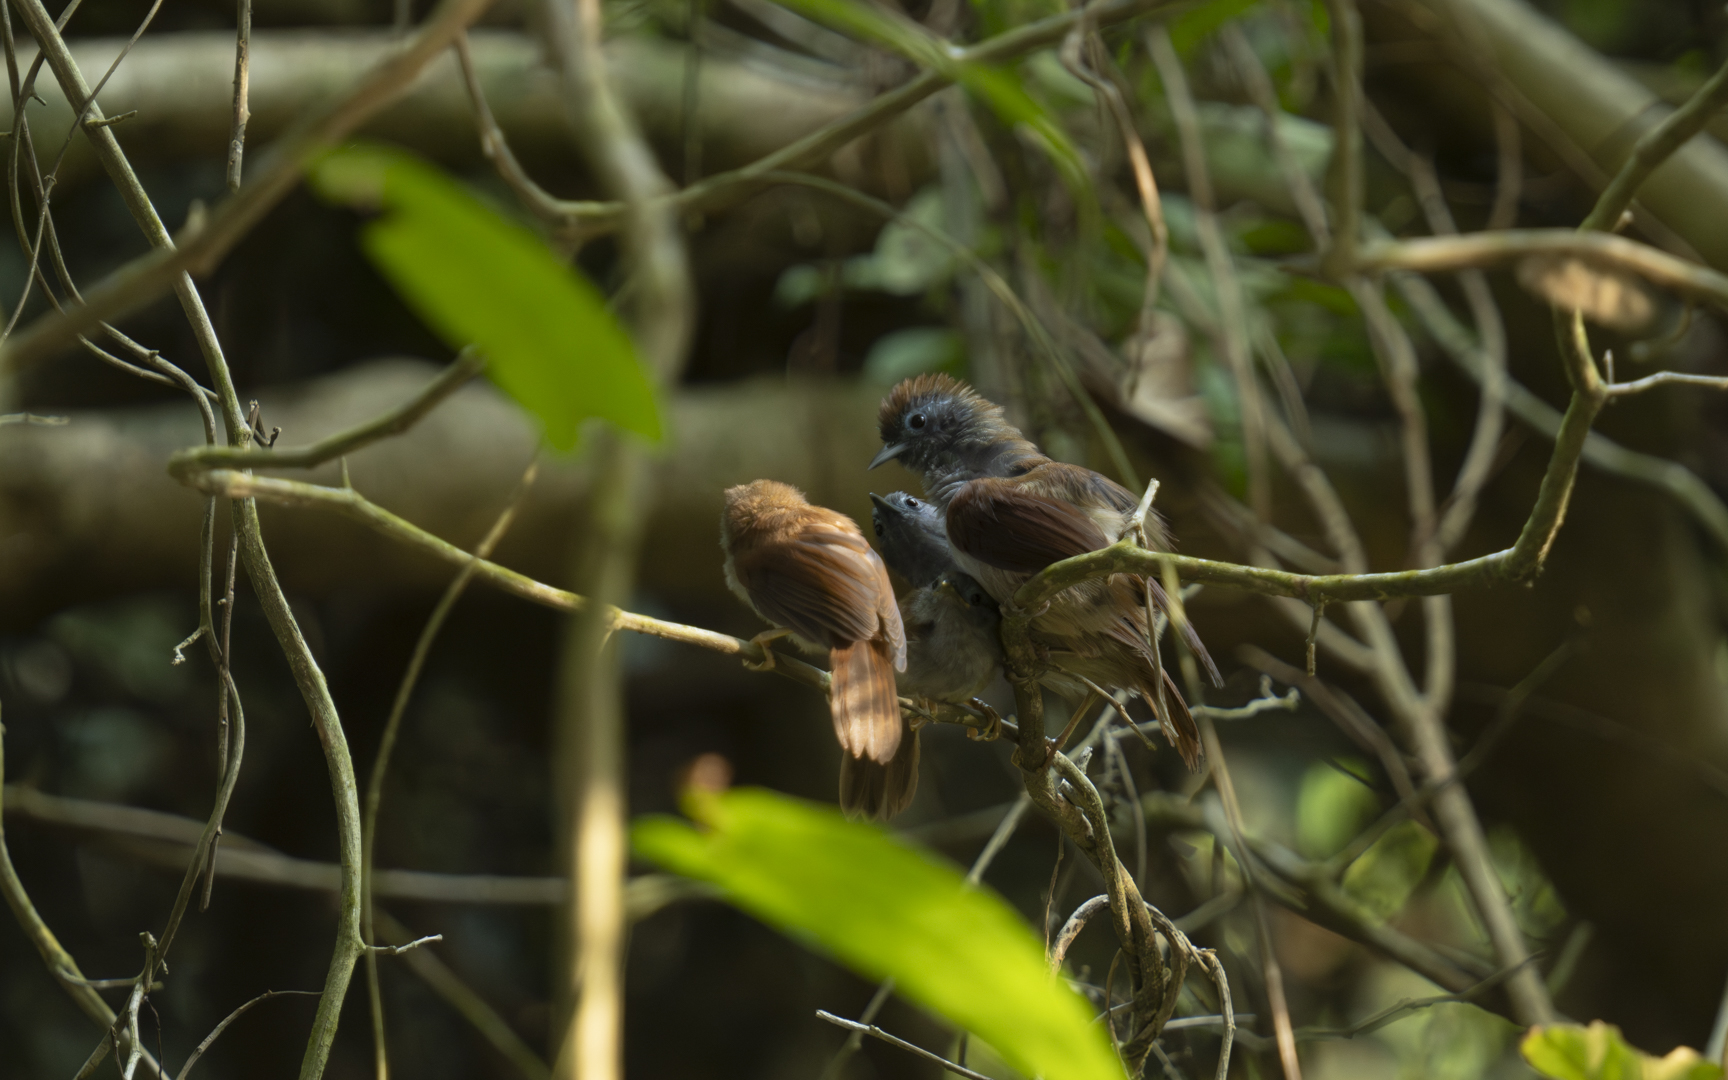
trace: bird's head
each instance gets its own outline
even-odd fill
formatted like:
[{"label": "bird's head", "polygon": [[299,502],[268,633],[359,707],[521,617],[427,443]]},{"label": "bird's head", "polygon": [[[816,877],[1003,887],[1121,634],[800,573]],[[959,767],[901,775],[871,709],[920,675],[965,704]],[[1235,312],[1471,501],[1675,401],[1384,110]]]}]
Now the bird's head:
[{"label": "bird's head", "polygon": [[993,472],[988,466],[1002,456],[1004,451],[1038,453],[1006,419],[1002,407],[982,397],[966,384],[945,374],[923,374],[900,382],[883,401],[879,413],[879,430],[884,446],[869,465],[872,469],[894,458],[928,478],[935,474],[962,471],[984,476]]},{"label": "bird's head", "polygon": [[942,511],[931,502],[897,491],[884,497],[872,493],[872,522],[882,556],[888,567],[916,586],[927,585],[939,578],[952,564]]}]

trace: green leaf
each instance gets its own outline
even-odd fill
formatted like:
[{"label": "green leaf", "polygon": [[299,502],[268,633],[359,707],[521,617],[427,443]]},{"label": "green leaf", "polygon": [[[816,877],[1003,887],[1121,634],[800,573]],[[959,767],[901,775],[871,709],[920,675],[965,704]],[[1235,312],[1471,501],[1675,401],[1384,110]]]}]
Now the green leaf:
[{"label": "green leaf", "polygon": [[324,200],[379,214],[362,227],[361,246],[414,312],[451,347],[476,346],[488,357],[488,376],[542,424],[547,442],[563,452],[575,447],[583,420],[596,416],[654,442],[663,436],[655,391],[630,339],[592,284],[562,261],[535,234],[501,216],[437,168],[401,150],[370,144],[353,144],[327,154],[308,167],[310,185]]},{"label": "green leaf", "polygon": [[875,342],[867,355],[863,369],[864,378],[885,386],[892,386],[905,378],[924,373],[941,371],[956,375],[963,374],[966,357],[964,339],[952,329],[935,327],[910,327],[886,334]]},{"label": "green leaf", "polygon": [[1258,0],[1208,0],[1171,21],[1170,31],[1173,46],[1180,57],[1186,58],[1201,42],[1228,22],[1234,20],[1256,4]]},{"label": "green leaf", "polygon": [[1359,831],[1371,821],[1379,809],[1379,801],[1363,781],[1352,773],[1363,768],[1360,762],[1351,761],[1344,766],[1351,769],[1352,776],[1323,762],[1310,766],[1302,779],[1296,803],[1296,837],[1299,851],[1312,858],[1327,858],[1342,850]]},{"label": "green leaf", "polygon": [[1722,1080],[1722,1067],[1702,1059],[1692,1048],[1678,1047],[1662,1059],[1643,1053],[1626,1043],[1618,1027],[1597,1020],[1588,1025],[1556,1025],[1532,1027],[1520,1046],[1525,1060],[1537,1071],[1556,1080]]},{"label": "green leaf", "polygon": [[847,821],[836,811],[760,789],[738,789],[720,795],[692,792],[685,807],[700,827],[664,815],[640,819],[632,829],[635,853],[672,871],[718,884],[726,900],[806,945],[829,954],[869,979],[895,978],[898,993],[990,1043],[1018,1071],[1052,1080],[1122,1080],[1123,1070],[1089,1004],[1049,973],[1040,943],[1026,922],[994,891],[967,886],[957,868],[871,825]]},{"label": "green leaf", "polygon": [[1406,820],[1392,827],[1372,845],[1347,869],[1342,882],[1345,890],[1381,919],[1388,919],[1401,910],[1427,871],[1438,845],[1437,840],[1418,823]]}]

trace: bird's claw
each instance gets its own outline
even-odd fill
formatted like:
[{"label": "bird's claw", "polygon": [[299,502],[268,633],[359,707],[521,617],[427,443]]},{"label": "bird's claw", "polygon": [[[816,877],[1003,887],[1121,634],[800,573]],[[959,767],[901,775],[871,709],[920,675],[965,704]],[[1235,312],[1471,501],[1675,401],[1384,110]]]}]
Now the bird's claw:
[{"label": "bird's claw", "polygon": [[926,725],[937,722],[935,714],[939,705],[932,699],[917,697],[902,697],[899,702],[906,717],[909,731],[916,732]]},{"label": "bird's claw", "polygon": [[776,628],[757,634],[751,639],[751,643],[761,649],[766,659],[759,662],[744,658],[741,662],[747,669],[756,672],[765,672],[774,670],[776,666],[776,656],[770,645],[773,641],[789,636],[790,631],[784,628]]},{"label": "bird's claw", "polygon": [[977,728],[967,727],[967,738],[973,741],[993,741],[1001,737],[1003,726],[1002,719],[991,705],[975,697],[969,702],[973,709],[983,716],[984,724]]},{"label": "bird's claw", "polygon": [[1004,619],[1019,619],[1030,621],[1044,615],[1050,608],[1052,601],[1048,600],[1043,601],[1033,607],[1027,608],[1019,606],[1011,599],[1000,603],[1000,613]]}]

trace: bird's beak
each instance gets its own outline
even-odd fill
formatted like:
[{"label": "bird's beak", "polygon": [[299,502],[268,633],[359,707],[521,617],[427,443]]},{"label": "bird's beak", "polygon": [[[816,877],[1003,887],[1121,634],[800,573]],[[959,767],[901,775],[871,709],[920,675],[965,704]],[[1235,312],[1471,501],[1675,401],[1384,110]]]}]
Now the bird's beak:
[{"label": "bird's beak", "polygon": [[908,444],[903,443],[885,445],[883,449],[874,457],[868,466],[868,470],[872,470],[897,457],[908,448]]},{"label": "bird's beak", "polygon": [[888,503],[886,499],[871,491],[870,498],[875,506],[880,509],[891,512],[893,511],[892,505]]}]

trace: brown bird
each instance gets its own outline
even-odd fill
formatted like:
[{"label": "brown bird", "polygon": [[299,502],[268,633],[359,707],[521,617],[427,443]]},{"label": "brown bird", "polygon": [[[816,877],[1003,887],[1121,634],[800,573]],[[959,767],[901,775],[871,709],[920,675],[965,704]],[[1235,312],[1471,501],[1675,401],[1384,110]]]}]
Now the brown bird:
[{"label": "brown bird", "polygon": [[885,818],[909,805],[917,782],[918,746],[899,707],[895,673],[906,666],[905,634],[886,568],[850,517],[809,503],[798,489],[777,481],[760,480],[726,490],[721,526],[727,586],[781,632],[759,636],[758,641],[788,633],[802,649],[830,656],[830,704],[835,733],[843,750],[840,801],[847,814]]},{"label": "brown bird", "polygon": [[[880,406],[879,425],[884,447],[869,466],[873,468],[895,458],[922,476],[927,498],[943,510],[947,536],[957,565],[999,602],[1007,602],[1030,577],[1054,562],[1108,546],[1136,525],[1137,498],[1132,492],[1092,470],[1051,460],[1006,420],[1002,409],[957,380],[940,374],[914,377],[897,385]],[[1167,711],[1160,707],[1159,672],[1147,631],[1145,592],[1148,582],[1160,608],[1167,604],[1161,586],[1137,575],[1117,574],[1072,588],[1057,596],[1031,623],[1032,640],[1047,650],[1053,670],[1042,681],[1066,698],[1084,698],[1089,684],[1137,692],[1158,713],[1163,732],[1191,769],[1197,766],[1201,752],[1197,726],[1168,672],[1162,672]],[[1161,521],[1148,515],[1148,542],[1166,550],[1170,539]],[[1217,684],[1219,673],[1191,627],[1186,627],[1189,642]]]}]

